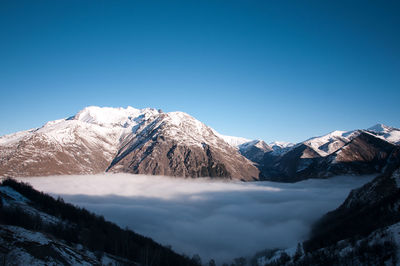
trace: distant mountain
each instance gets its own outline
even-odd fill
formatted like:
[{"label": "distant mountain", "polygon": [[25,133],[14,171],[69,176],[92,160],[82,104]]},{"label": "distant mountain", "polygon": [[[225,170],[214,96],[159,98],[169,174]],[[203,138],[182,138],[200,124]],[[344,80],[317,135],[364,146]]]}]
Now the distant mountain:
[{"label": "distant mountain", "polygon": [[250,180],[258,179],[259,171],[251,162],[240,154],[236,148],[229,144],[218,134],[212,129],[187,114],[180,112],[164,113],[155,109],[115,108],[103,108],[91,106],[86,108],[69,118],[50,122],[39,128],[0,137],[0,176],[31,176],[73,174],[92,174],[106,171],[117,172],[127,172],[141,174],[176,176],[187,177],[200,177],[204,176]]},{"label": "distant mountain", "polygon": [[261,140],[253,140],[255,141],[251,141],[238,145],[238,146],[240,153],[250,160],[254,162],[259,163],[262,159],[265,153],[272,152],[274,151],[274,149],[263,141]]},{"label": "distant mountain", "polygon": [[378,124],[374,126],[367,129],[367,130],[375,135],[392,143],[396,144],[400,144],[400,129],[395,128],[391,127],[382,124]]},{"label": "distant mountain", "polygon": [[385,129],[378,131],[375,126],[375,130],[336,131],[320,137],[315,137],[302,142],[295,145],[291,144],[279,147],[263,144],[259,141],[253,141],[239,145],[239,151],[246,157],[255,162],[261,172],[262,178],[275,181],[291,182],[298,181],[309,178],[324,178],[336,175],[347,174],[357,175],[379,173],[383,168],[389,155],[398,144],[400,140],[400,136],[396,135],[400,130],[393,128],[382,126]]}]

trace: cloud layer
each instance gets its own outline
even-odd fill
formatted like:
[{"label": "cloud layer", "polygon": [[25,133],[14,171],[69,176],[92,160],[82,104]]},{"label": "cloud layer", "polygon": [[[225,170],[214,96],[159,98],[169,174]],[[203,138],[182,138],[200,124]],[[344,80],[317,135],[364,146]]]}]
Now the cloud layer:
[{"label": "cloud layer", "polygon": [[287,184],[267,182],[251,182],[247,183],[215,181],[207,179],[183,179],[163,177],[121,174],[106,174],[89,176],[65,176],[21,178],[19,179],[30,183],[37,189],[54,195],[63,197],[65,201],[81,206],[101,215],[123,227],[127,227],[141,234],[148,236],[165,245],[171,245],[175,251],[189,255],[199,254],[205,261],[214,257],[219,263],[236,257],[250,255],[261,249],[293,246],[307,237],[311,224],[326,212],[335,208],[343,201],[351,189],[368,182],[373,177],[337,177],[325,180],[309,180],[293,184]]}]

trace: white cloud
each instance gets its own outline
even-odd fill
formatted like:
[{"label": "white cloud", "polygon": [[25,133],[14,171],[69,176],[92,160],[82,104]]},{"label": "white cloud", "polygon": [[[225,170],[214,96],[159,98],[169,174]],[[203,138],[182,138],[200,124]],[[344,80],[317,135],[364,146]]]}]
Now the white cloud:
[{"label": "white cloud", "polygon": [[335,208],[343,201],[351,189],[369,181],[372,177],[340,177],[324,180],[309,180],[293,184],[287,184],[267,182],[228,182],[205,179],[185,179],[151,176],[120,174],[105,174],[90,176],[64,176],[21,178],[19,179],[31,183],[35,188],[63,198],[68,202],[81,206],[101,215],[123,227],[127,226],[138,233],[148,236],[165,245],[171,245],[175,251],[189,255],[198,254],[205,260],[213,258],[220,262],[236,257],[250,255],[262,249],[293,246],[307,237],[311,224],[326,212]]}]

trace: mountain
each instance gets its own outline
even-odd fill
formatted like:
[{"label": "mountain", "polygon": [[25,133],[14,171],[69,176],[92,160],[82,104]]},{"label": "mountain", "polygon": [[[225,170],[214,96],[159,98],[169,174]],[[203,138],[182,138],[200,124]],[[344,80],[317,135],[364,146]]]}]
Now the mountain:
[{"label": "mountain", "polygon": [[275,142],[268,144],[261,140],[251,140],[243,138],[222,135],[184,112],[171,112],[167,113],[151,108],[139,109],[131,108],[104,108],[92,106],[83,109],[75,115],[68,118],[49,122],[40,128],[20,132],[0,137],[0,176],[35,176],[73,174],[94,174],[104,172],[123,172],[139,174],[176,176],[183,177],[214,177],[249,181],[261,179],[276,181],[293,182],[309,178],[323,178],[343,174],[372,174],[381,172],[391,151],[400,143],[400,130],[380,124],[374,126],[366,130],[336,131],[295,144],[280,142]]},{"label": "mountain", "polygon": [[147,121],[136,128],[135,133],[124,139],[120,148],[116,156],[107,170],[114,172],[128,172],[140,174],[146,174],[191,177],[199,177],[204,176],[233,178],[247,180],[253,180],[258,178],[259,173],[257,169],[251,162],[241,155],[237,150],[215,134],[213,130],[187,114],[180,112],[165,113],[167,114],[162,113],[153,119]]},{"label": "mountain", "polygon": [[125,172],[141,174],[176,176],[187,177],[201,177],[205,176],[249,180],[259,179],[259,171],[252,162],[241,155],[236,148],[229,144],[214,130],[187,114],[180,112],[163,113],[162,111],[149,108],[144,109],[126,108],[103,108],[92,106],[84,109],[71,117],[50,122],[39,128],[0,137],[0,176],[32,176],[74,174],[92,174],[106,171],[115,172]]},{"label": "mountain", "polygon": [[400,129],[395,128],[391,127],[382,124],[378,124],[374,126],[367,129],[369,131],[375,135],[388,141],[395,144],[400,144]]},{"label": "mountain", "polygon": [[283,147],[275,148],[269,146],[265,146],[261,149],[256,146],[260,142],[250,142],[240,145],[239,149],[242,154],[249,159],[255,162],[261,172],[262,177],[267,180],[287,182],[294,182],[309,178],[324,178],[336,175],[347,174],[359,175],[366,174],[372,174],[381,172],[386,163],[388,157],[392,151],[397,145],[397,140],[394,136],[398,130],[391,127],[389,133],[383,133],[370,130],[335,131],[320,137],[315,137],[294,145],[288,145]]},{"label": "mountain", "polygon": [[11,179],[5,179],[0,184],[0,260],[3,265],[155,265],[181,265],[194,266],[199,265],[196,261],[176,253],[169,247],[165,247],[148,238],[135,233],[127,229],[122,229],[113,223],[105,221],[103,217],[93,214],[82,208],[77,208],[70,204],[64,203],[62,199],[55,199],[48,195],[35,190],[27,184],[17,182]]},{"label": "mountain", "polygon": [[274,151],[275,150],[263,141],[261,140],[253,140],[255,141],[251,141],[238,145],[238,146],[240,153],[250,160],[254,162],[259,163],[260,161],[266,153]]}]

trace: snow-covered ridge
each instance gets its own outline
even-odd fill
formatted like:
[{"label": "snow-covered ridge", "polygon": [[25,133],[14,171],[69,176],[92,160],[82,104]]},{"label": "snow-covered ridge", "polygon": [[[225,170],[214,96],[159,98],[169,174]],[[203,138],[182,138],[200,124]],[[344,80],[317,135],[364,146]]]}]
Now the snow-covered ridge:
[{"label": "snow-covered ridge", "polygon": [[373,126],[368,128],[367,130],[369,131],[373,131],[379,133],[387,133],[394,129],[394,128],[387,126],[383,124],[377,124]]},{"label": "snow-covered ridge", "polygon": [[160,123],[163,124],[162,130],[164,134],[168,135],[170,138],[175,140],[176,142],[188,145],[202,146],[203,143],[217,145],[220,140],[219,139],[214,130],[198,120],[188,114],[183,112],[176,111],[174,112],[169,112],[160,117]]},{"label": "snow-covered ridge", "polygon": [[268,144],[268,145],[273,148],[274,147],[287,148],[295,145],[294,143],[281,141],[274,141]]},{"label": "snow-covered ridge", "polygon": [[323,136],[317,137],[312,138],[303,142],[306,145],[310,147],[315,151],[321,156],[326,156],[336,151],[341,148],[349,142],[355,137],[359,134],[359,131],[340,131],[336,130]]},{"label": "snow-covered ridge", "polygon": [[241,145],[252,141],[252,140],[245,138],[241,137],[231,136],[223,135],[219,133],[213,129],[214,134],[223,139],[225,142],[234,147],[237,148]]},{"label": "snow-covered ridge", "polygon": [[[190,133],[192,140],[206,142],[208,140],[215,144],[215,137],[223,140],[231,146],[236,148],[255,145],[261,145],[261,140],[252,140],[240,137],[223,135],[187,114],[182,112],[176,112],[162,113],[162,111],[151,108],[138,109],[130,106],[126,108],[119,108],[90,106],[83,109],[73,116],[69,118],[50,121],[40,128],[23,131],[0,137],[0,145],[10,145],[36,133],[44,134],[48,137],[62,143],[72,143],[77,140],[74,137],[74,131],[87,131],[87,135],[92,137],[92,143],[97,136],[106,139],[113,144],[118,142],[121,138],[132,132],[144,122],[157,119],[161,115],[165,116],[165,120],[186,133]],[[323,136],[311,138],[301,143],[305,144],[310,147],[322,156],[326,156],[341,148],[360,132],[356,130],[354,131],[335,131]],[[391,143],[400,144],[400,130],[382,124],[378,124],[365,130]],[[291,149],[296,144],[285,142],[275,141],[267,145],[273,149],[275,153],[283,153]],[[170,134],[178,139],[182,134],[173,135],[178,132],[173,130]],[[95,134],[91,133],[94,130]]]},{"label": "snow-covered ridge", "polygon": [[91,106],[85,108],[76,114],[73,119],[88,123],[100,125],[105,126],[113,126],[128,127],[138,122],[138,117],[147,118],[151,116],[155,115],[160,112],[153,108],[137,109],[130,106],[126,108],[119,108],[105,107]]},{"label": "snow-covered ridge", "polygon": [[396,144],[400,144],[400,129],[395,128],[391,127],[382,124],[378,124],[374,126],[367,129],[368,131],[381,138],[389,142]]}]

